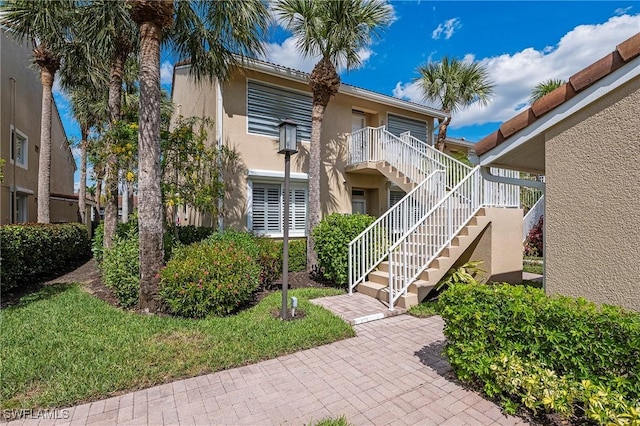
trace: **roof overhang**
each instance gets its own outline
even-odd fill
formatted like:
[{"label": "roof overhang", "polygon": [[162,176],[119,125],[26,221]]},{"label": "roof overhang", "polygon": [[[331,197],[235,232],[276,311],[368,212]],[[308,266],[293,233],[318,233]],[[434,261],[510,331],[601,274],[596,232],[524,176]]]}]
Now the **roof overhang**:
[{"label": "roof overhang", "polygon": [[526,171],[539,174],[545,174],[545,133],[551,128],[602,98],[608,94],[632,80],[640,76],[640,55],[620,68],[614,71],[548,113],[503,141],[493,148],[479,156],[480,166],[498,167]]},{"label": "roof overhang", "polygon": [[[379,93],[347,84],[341,83],[338,93],[353,96],[362,99],[433,117],[440,120],[448,117],[451,115],[440,110]],[[308,80],[309,74],[298,70],[259,60],[244,58],[241,62],[241,66],[247,69],[286,79],[300,83],[308,84]],[[190,67],[189,63],[182,63],[176,65],[173,69],[186,68]]]}]

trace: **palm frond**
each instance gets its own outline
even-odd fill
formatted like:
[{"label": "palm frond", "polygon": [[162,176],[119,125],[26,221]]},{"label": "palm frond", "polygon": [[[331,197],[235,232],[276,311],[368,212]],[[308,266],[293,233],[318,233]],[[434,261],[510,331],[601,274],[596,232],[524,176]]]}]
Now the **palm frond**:
[{"label": "palm frond", "polygon": [[539,83],[532,89],[529,101],[530,104],[532,104],[537,100],[541,98],[545,95],[553,91],[564,84],[565,84],[565,81],[561,79],[549,79]]}]

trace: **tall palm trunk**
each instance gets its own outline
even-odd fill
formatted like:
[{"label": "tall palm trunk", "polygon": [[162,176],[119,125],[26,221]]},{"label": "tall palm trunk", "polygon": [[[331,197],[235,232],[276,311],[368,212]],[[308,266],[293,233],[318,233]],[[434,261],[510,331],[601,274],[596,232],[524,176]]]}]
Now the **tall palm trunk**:
[{"label": "tall palm trunk", "polygon": [[133,20],[138,24],[140,31],[140,81],[139,140],[138,145],[139,161],[139,231],[140,253],[140,308],[155,313],[159,309],[157,273],[163,265],[163,209],[161,197],[160,138],[160,47],[163,28],[171,24],[173,13],[173,3],[168,1],[133,0],[131,13]]},{"label": "tall palm trunk", "polygon": [[317,255],[311,235],[312,230],[318,225],[321,217],[321,204],[320,200],[321,192],[321,142],[322,124],[325,110],[330,100],[338,91],[340,84],[340,79],[332,62],[326,58],[317,63],[310,75],[309,80],[313,95],[312,122],[310,147],[309,170],[309,202],[307,226],[307,270],[312,271],[317,265]]},{"label": "tall palm trunk", "polygon": [[[449,125],[451,121],[451,117],[447,117],[443,120],[439,120],[438,124],[439,130],[437,137],[436,148],[440,151],[444,151],[448,125]],[[445,110],[446,113],[450,112]]]},{"label": "tall palm trunk", "polygon": [[[118,160],[113,148],[114,141],[110,141],[107,145],[108,154],[106,164],[106,201],[105,212],[104,235],[103,243],[105,248],[109,248],[112,246],[114,237],[116,232],[118,217]],[[122,77],[124,67],[124,63],[128,54],[127,49],[122,48],[117,51],[114,57],[110,72],[109,94],[108,97],[110,125],[113,126],[121,117]]]},{"label": "tall palm trunk", "polygon": [[50,223],[50,190],[51,168],[51,130],[52,108],[53,99],[52,94],[52,90],[55,74],[59,67],[59,61],[51,56],[50,52],[44,46],[39,46],[34,51],[35,60],[41,70],[42,98],[41,135],[39,157],[38,183],[37,216],[38,223]]},{"label": "tall palm trunk", "polygon": [[78,203],[81,219],[84,224],[89,222],[86,217],[86,194],[87,186],[86,188],[87,176],[87,152],[88,126],[85,124],[81,124],[81,134],[80,149],[81,153],[80,166],[80,181]]}]

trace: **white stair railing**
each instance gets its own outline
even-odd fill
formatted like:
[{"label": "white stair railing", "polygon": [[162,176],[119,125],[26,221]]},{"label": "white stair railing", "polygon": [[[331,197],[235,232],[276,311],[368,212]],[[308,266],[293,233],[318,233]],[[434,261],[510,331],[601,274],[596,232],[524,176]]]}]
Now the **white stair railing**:
[{"label": "white stair railing", "polygon": [[439,254],[444,249],[449,246],[452,240],[475,214],[483,204],[483,180],[480,174],[480,168],[476,167],[442,198],[424,217],[405,232],[389,249],[389,309],[393,309],[394,304],[402,295],[406,295],[410,286]]},{"label": "white stair railing", "polygon": [[437,202],[441,200],[445,191],[444,182],[446,170],[441,169],[433,172],[402,199],[388,210],[353,240],[349,244],[349,263],[348,268],[349,294],[382,261],[388,256],[390,247],[394,245],[398,239],[404,236],[406,230],[411,228],[427,214]]},{"label": "white stair railing", "polygon": [[473,168],[438,150],[432,146],[412,136],[409,131],[400,135],[401,139],[412,146],[416,146],[418,149],[423,150],[428,157],[444,165],[447,171],[447,187],[452,188],[464,178]]},{"label": "white stair railing", "polygon": [[348,165],[353,165],[361,163],[384,161],[402,173],[412,182],[417,184],[421,182],[433,171],[448,167],[445,163],[441,162],[438,157],[432,154],[427,145],[416,139],[419,144],[414,141],[406,141],[385,130],[384,126],[376,128],[367,127],[347,135],[348,150]]}]

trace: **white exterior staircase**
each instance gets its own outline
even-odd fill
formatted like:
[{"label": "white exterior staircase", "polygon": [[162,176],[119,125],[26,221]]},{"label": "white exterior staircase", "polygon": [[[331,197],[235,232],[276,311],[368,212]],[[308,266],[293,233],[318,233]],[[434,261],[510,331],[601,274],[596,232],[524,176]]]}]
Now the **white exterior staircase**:
[{"label": "white exterior staircase", "polygon": [[392,309],[396,306],[407,308],[420,302],[455,263],[469,246],[489,224],[484,207],[489,206],[519,207],[519,187],[484,181],[477,166],[473,169],[404,132],[399,138],[382,128],[364,128],[347,136],[349,153],[348,170],[375,169],[408,193],[349,244],[349,294],[355,290],[383,301]]}]

